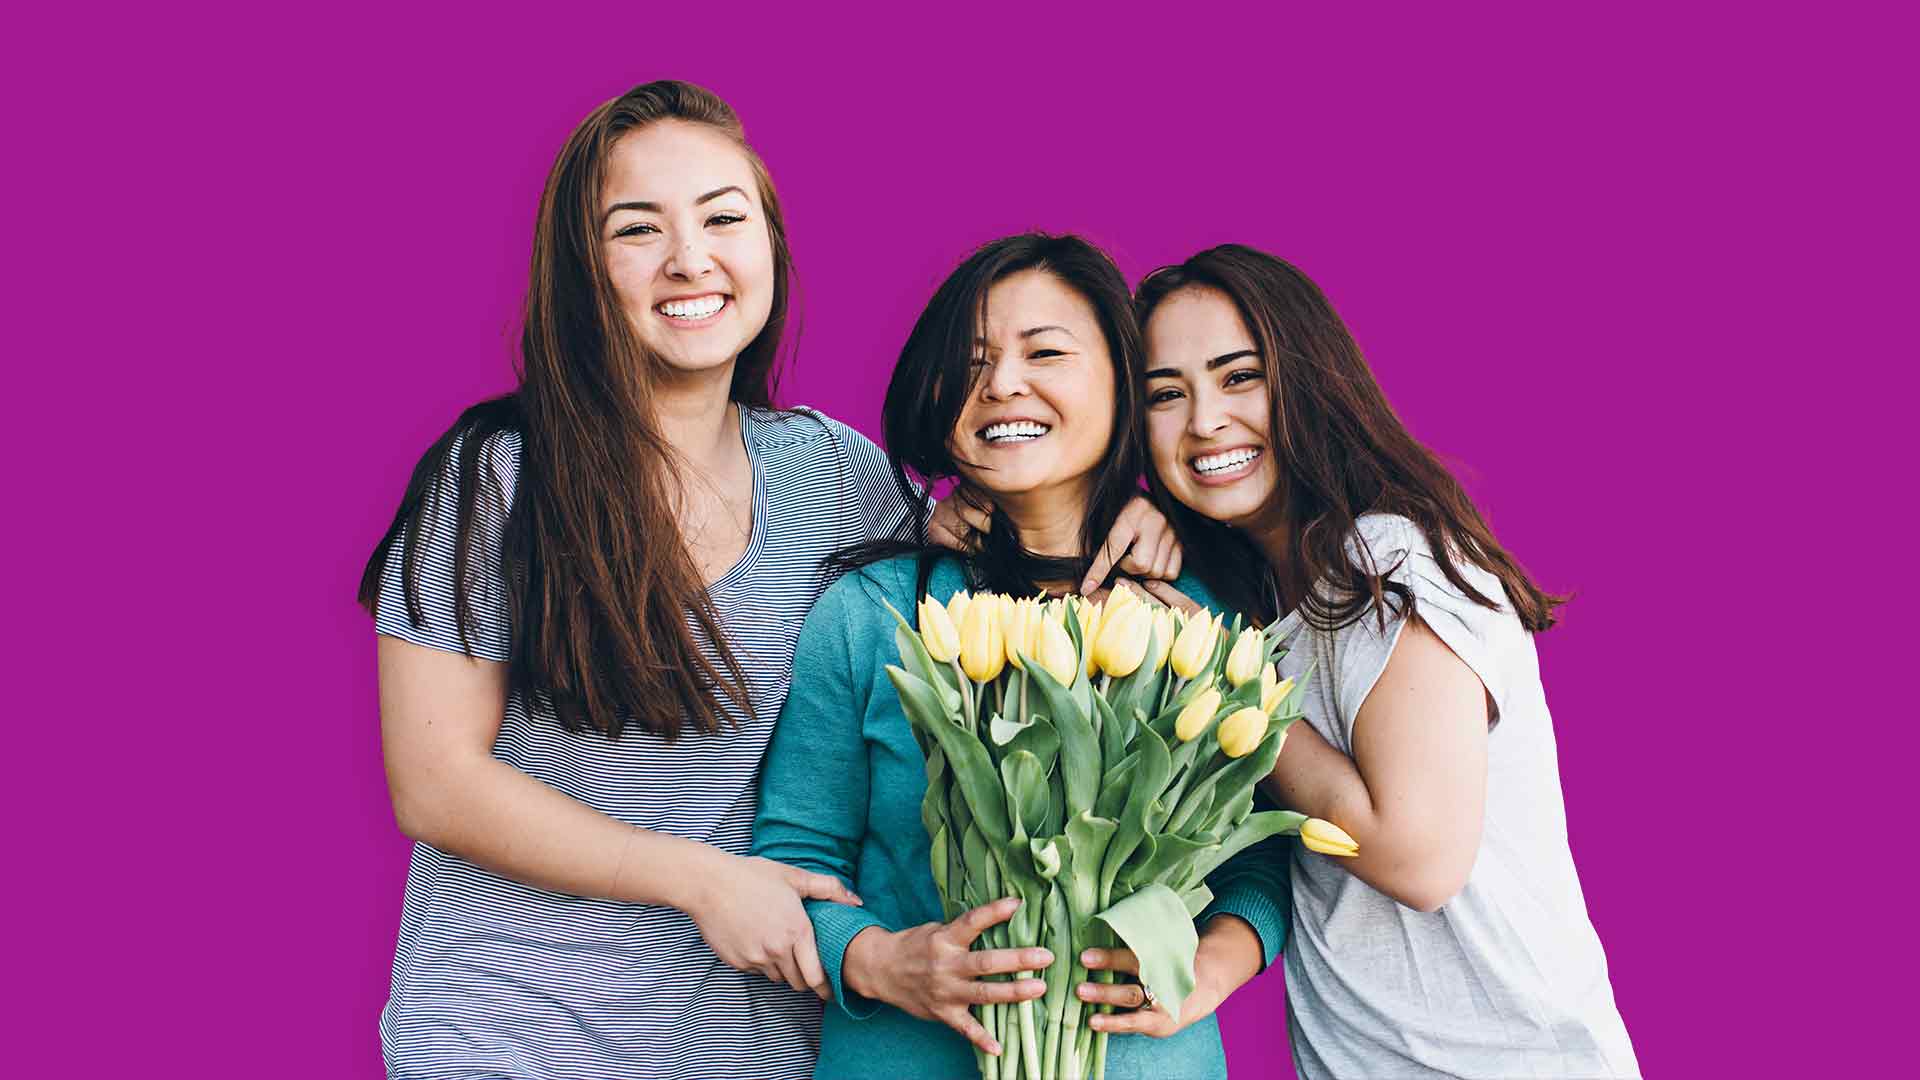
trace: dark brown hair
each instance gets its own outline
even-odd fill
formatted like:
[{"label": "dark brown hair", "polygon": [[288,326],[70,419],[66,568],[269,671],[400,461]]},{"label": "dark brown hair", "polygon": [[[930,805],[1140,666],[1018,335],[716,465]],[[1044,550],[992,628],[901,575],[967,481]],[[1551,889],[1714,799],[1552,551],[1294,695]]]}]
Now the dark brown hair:
[{"label": "dark brown hair", "polygon": [[[678,81],[643,84],[594,110],[572,133],[548,175],[535,230],[515,393],[468,409],[417,465],[395,519],[366,566],[357,599],[374,611],[390,552],[402,542],[401,574],[410,619],[423,623],[418,586],[421,523],[444,501],[444,478],[451,464],[458,472],[454,598],[460,640],[471,656],[472,591],[486,584],[471,580],[482,446],[501,430],[521,433],[522,453],[513,505],[508,509],[502,558],[512,621],[510,685],[549,702],[568,731],[592,729],[617,739],[626,721],[673,738],[689,716],[702,732],[717,731],[725,715],[721,696],[751,714],[744,674],[724,639],[704,582],[673,520],[675,455],[654,413],[653,390],[666,362],[641,343],[623,311],[604,262],[598,224],[608,156],[621,137],[665,119],[706,126],[735,140],[752,166],[774,256],[773,296],[766,326],[737,356],[729,397],[751,407],[771,407],[775,364],[783,341],[793,269],[775,188],[730,106],[709,91]],[[714,644],[719,663],[706,659],[701,642]]]},{"label": "dark brown hair", "polygon": [[[987,320],[987,294],[996,283],[1025,270],[1042,270],[1085,298],[1094,310],[1114,367],[1115,398],[1110,442],[1093,476],[1092,495],[1081,532],[1082,557],[1073,560],[1035,555],[1022,546],[1009,517],[993,507],[991,526],[968,563],[974,586],[1015,595],[1031,594],[1043,582],[1069,580],[1077,584],[1126,504],[1139,492],[1138,480],[1144,456],[1139,377],[1145,351],[1123,274],[1101,249],[1079,236],[1033,232],[1001,238],[978,248],[940,284],[905,342],[889,382],[883,408],[883,430],[897,485],[909,504],[919,508],[910,536],[924,537],[928,509],[914,477],[929,482],[959,476],[961,463],[952,453],[950,439],[980,374],[972,362]],[[836,556],[837,565],[854,568],[894,554],[921,553],[919,590],[924,593],[934,559],[951,553],[915,540],[884,539],[855,545]]]},{"label": "dark brown hair", "polygon": [[1414,594],[1362,549],[1357,563],[1346,554],[1361,514],[1381,512],[1407,517],[1419,528],[1448,581],[1465,596],[1491,609],[1500,604],[1465,581],[1458,564],[1462,559],[1497,576],[1520,622],[1533,633],[1552,628],[1562,598],[1544,593],[1499,544],[1466,493],[1433,452],[1418,442],[1392,410],[1346,326],[1318,287],[1301,271],[1277,257],[1240,245],[1221,245],[1148,275],[1135,293],[1139,320],[1144,327],[1159,304],[1180,289],[1216,289],[1234,304],[1264,364],[1269,398],[1269,447],[1280,476],[1261,513],[1286,529],[1288,564],[1278,570],[1242,532],[1196,513],[1174,500],[1151,468],[1148,486],[1176,527],[1190,564],[1228,605],[1270,622],[1295,604],[1308,624],[1324,631],[1349,625],[1372,610],[1384,622],[1389,594],[1406,613],[1413,614]]}]

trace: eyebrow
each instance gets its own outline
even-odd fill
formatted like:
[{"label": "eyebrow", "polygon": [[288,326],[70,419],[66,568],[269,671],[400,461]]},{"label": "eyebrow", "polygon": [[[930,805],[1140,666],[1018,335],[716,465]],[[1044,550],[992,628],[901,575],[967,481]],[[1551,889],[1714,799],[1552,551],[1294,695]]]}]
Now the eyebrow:
[{"label": "eyebrow", "polygon": [[[627,201],[610,205],[603,215],[603,222],[618,210],[631,210],[654,213],[663,212],[660,204],[648,201]],[[729,185],[701,195],[693,201],[697,207],[731,192],[746,197],[744,190],[736,185]]]},{"label": "eyebrow", "polygon": [[[1254,349],[1244,349],[1217,356],[1206,362],[1206,369],[1211,371],[1239,359],[1250,356],[1257,357],[1259,352]],[[1161,368],[1148,371],[1145,376],[1146,379],[1179,377],[1181,372],[1172,368]]]},{"label": "eyebrow", "polygon": [[[1054,325],[1044,325],[1027,329],[1019,333],[1019,339],[1026,340],[1045,332],[1056,331],[1065,334],[1077,342],[1077,337],[1065,327]],[[990,347],[992,343],[983,337],[975,337],[974,344],[981,347]]]}]

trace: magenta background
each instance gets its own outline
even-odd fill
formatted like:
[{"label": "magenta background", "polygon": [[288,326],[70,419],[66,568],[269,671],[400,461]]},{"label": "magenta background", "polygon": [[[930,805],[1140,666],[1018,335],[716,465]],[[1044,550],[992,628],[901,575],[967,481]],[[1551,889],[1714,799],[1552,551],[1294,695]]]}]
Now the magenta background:
[{"label": "magenta background", "polygon": [[[372,635],[352,587],[417,455],[466,403],[509,386],[510,341],[539,184],[566,131],[596,103],[652,76],[702,81],[734,103],[782,188],[801,274],[802,350],[783,393],[872,432],[890,359],[935,282],[974,244],[1025,227],[1081,231],[1112,251],[1130,276],[1230,238],[1284,254],[1327,288],[1413,431],[1457,464],[1502,537],[1548,587],[1578,592],[1564,626],[1541,640],[1575,855],[1640,1061],[1654,1075],[1878,1072],[1915,959],[1895,875],[1912,851],[1903,790],[1913,711],[1886,678],[1911,631],[1912,103],[1910,26],[1825,4],[1816,17],[1677,5],[1519,6],[1474,15],[1374,6],[1350,16],[1178,3],[1157,19],[1102,5],[1056,15],[1035,4],[820,16],[614,4],[497,16],[326,6],[275,14],[24,10],[1,66],[21,152],[8,186],[26,245],[12,263],[15,608],[22,638],[15,759],[17,990],[28,1001],[9,1055],[74,1074],[372,1076],[408,848],[390,820],[378,750]],[[1281,978],[1269,973],[1222,1010],[1235,1077],[1288,1077]]]}]

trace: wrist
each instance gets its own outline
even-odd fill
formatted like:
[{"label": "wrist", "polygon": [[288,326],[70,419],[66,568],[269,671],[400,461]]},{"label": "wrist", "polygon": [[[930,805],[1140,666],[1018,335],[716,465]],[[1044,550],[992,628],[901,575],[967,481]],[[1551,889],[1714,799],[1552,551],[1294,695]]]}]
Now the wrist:
[{"label": "wrist", "polygon": [[1202,929],[1196,954],[1196,989],[1207,994],[1213,1004],[1218,1004],[1259,973],[1264,963],[1264,953],[1258,932],[1251,923],[1237,915],[1221,911],[1210,918]]},{"label": "wrist", "polygon": [[681,856],[671,861],[679,863],[679,871],[665,875],[659,902],[693,916],[705,909],[719,891],[724,891],[725,861],[739,858],[706,844],[677,837],[669,837],[682,850],[668,854]]},{"label": "wrist", "polygon": [[894,935],[880,926],[870,926],[858,932],[848,943],[841,961],[841,982],[847,990],[873,1000],[885,1000],[879,988],[879,975],[887,969],[883,957]]}]

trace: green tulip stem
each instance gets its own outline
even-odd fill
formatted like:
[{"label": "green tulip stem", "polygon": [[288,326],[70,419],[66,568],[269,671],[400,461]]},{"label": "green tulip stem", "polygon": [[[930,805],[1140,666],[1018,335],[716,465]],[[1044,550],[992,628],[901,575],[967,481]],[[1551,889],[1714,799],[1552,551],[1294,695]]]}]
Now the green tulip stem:
[{"label": "green tulip stem", "polygon": [[[1032,1080],[1041,1078],[1037,1026],[1033,1001],[1029,999],[1019,1003],[1017,1020],[1019,1028],[1020,1053],[1025,1072]],[[1032,971],[1021,971],[1014,976],[1016,981],[1034,978],[1037,974]]]},{"label": "green tulip stem", "polygon": [[1101,1031],[1094,1034],[1091,1055],[1091,1080],[1104,1080],[1105,1069],[1109,1032]]},{"label": "green tulip stem", "polygon": [[948,662],[958,677],[958,683],[963,700],[964,713],[969,731],[975,730],[977,719],[974,685],[972,681],[965,673],[956,656]]}]

